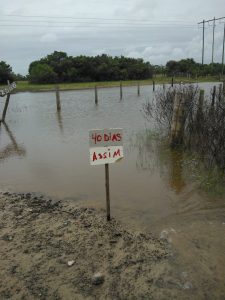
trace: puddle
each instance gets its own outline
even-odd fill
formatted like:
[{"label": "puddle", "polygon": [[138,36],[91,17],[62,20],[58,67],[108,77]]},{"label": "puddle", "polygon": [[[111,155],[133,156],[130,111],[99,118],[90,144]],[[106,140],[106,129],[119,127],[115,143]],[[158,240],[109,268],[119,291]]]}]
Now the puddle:
[{"label": "puddle", "polygon": [[[186,171],[184,154],[168,150],[162,152],[151,138],[153,125],[146,121],[142,113],[142,105],[153,98],[151,86],[141,87],[141,95],[137,98],[137,87],[124,88],[124,99],[120,101],[119,88],[99,89],[99,103],[96,107],[94,100],[94,90],[61,92],[61,113],[56,113],[55,93],[22,93],[13,95],[10,100],[9,108],[6,118],[6,125],[2,124],[0,128],[0,180],[2,188],[9,188],[16,192],[28,191],[45,193],[51,196],[79,201],[99,207],[105,207],[104,166],[91,167],[89,163],[89,153],[88,134],[90,128],[124,128],[124,159],[120,162],[110,166],[111,211],[114,216],[138,230],[144,230],[153,232],[158,236],[167,240],[175,250],[174,269],[173,277],[177,277],[183,284],[178,287],[188,293],[193,293],[197,299],[222,299],[225,293],[224,281],[225,277],[225,235],[225,196],[211,197],[196,187],[195,183],[191,181]],[[209,89],[213,84],[201,84],[203,88]]]}]

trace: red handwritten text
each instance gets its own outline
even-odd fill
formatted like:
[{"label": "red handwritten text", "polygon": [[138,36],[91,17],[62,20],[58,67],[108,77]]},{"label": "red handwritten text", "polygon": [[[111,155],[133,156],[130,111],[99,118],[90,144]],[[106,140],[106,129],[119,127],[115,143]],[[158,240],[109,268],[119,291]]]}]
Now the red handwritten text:
[{"label": "red handwritten text", "polygon": [[93,134],[92,135],[92,139],[96,145],[99,142],[110,142],[108,141],[115,142],[120,142],[122,138],[121,134],[119,133],[100,134],[95,134],[97,133]]},{"label": "red handwritten text", "polygon": [[109,148],[108,151],[101,153],[99,153],[95,151],[93,153],[92,160],[93,162],[98,160],[102,160],[110,158],[114,158],[119,157],[117,158],[121,157],[121,153],[120,149],[116,149],[115,151],[111,152]]}]

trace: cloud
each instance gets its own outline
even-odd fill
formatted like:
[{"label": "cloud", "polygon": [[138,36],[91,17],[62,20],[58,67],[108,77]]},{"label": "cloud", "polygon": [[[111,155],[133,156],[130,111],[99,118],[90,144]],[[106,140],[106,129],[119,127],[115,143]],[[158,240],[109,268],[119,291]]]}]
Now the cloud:
[{"label": "cloud", "polygon": [[[134,57],[140,57],[155,64],[165,64],[168,60],[192,57],[197,61],[201,61],[202,43],[202,29],[197,27],[197,22],[202,20],[221,16],[221,9],[224,5],[224,0],[191,0],[187,1],[173,0],[88,0],[84,1],[64,0],[45,0],[44,5],[40,1],[28,0],[13,0],[9,1],[3,0],[0,7],[1,24],[0,28],[1,48],[0,60],[5,60],[11,65],[16,73],[20,72],[26,75],[29,63],[57,50],[66,52],[70,55],[96,55],[104,53],[111,55],[126,55]],[[221,62],[223,30],[223,25],[217,22],[215,38],[215,61]],[[205,39],[205,61],[210,63],[212,48],[212,27],[206,26]],[[46,24],[46,19],[34,17],[6,17],[7,14],[34,16],[49,16]],[[142,24],[144,19],[147,26]],[[78,18],[73,20],[70,16]]]},{"label": "cloud", "polygon": [[52,33],[46,33],[48,34],[43,34],[45,35],[41,36],[40,41],[43,43],[53,43],[59,40],[58,39],[58,38],[56,34]]}]

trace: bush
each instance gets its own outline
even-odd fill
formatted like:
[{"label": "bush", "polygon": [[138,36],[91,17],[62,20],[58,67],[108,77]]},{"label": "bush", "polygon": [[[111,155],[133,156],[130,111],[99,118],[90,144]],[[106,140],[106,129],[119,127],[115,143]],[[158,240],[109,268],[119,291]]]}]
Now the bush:
[{"label": "bush", "polygon": [[31,83],[55,83],[57,80],[57,75],[54,71],[53,68],[46,64],[42,64],[38,63],[40,64],[36,64],[31,70],[29,79]]},{"label": "bush", "polygon": [[[55,51],[54,53],[31,63],[29,67],[30,81],[33,82],[39,83],[66,82],[108,81],[113,80],[133,80],[148,79],[152,77],[152,66],[141,59],[127,58],[122,56],[120,57],[112,57],[104,54],[100,56],[91,57],[85,56],[72,57],[63,52],[59,52]],[[50,70],[46,67],[50,67]]]}]

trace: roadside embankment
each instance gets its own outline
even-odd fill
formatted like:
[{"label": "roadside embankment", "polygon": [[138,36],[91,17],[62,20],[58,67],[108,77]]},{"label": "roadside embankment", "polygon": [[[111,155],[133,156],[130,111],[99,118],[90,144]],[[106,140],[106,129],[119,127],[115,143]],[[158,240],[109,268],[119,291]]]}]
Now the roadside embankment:
[{"label": "roadside embankment", "polygon": [[157,295],[157,286],[164,271],[164,265],[170,255],[170,247],[165,243],[148,234],[129,232],[113,218],[109,223],[105,218],[105,212],[91,208],[85,208],[73,203],[54,200],[44,196],[31,193],[18,194],[7,192],[1,192],[0,198],[0,299],[116,299],[151,299],[152,295]]}]

